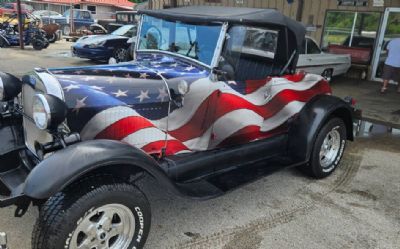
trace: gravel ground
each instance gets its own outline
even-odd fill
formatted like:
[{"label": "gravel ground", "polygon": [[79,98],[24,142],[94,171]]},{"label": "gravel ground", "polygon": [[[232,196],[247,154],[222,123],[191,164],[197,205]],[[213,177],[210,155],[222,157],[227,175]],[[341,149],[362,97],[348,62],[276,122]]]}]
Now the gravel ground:
[{"label": "gravel ground", "polygon": [[[182,249],[217,249],[318,248],[400,249],[400,182],[398,178],[400,174],[400,136],[382,135],[359,138],[354,142],[349,144],[340,167],[333,175],[326,179],[317,181],[305,177],[295,169],[283,170],[216,199],[205,201],[197,201],[178,198],[165,192],[154,182],[149,181],[140,183],[151,201],[153,215],[151,232],[145,249],[171,248]],[[35,67],[87,65],[90,61],[67,57],[70,43],[59,42],[52,45],[46,50],[39,52],[31,50],[20,51],[16,48],[8,49],[0,49],[0,70],[20,75]],[[23,218],[13,218],[14,207],[0,209],[0,230],[9,233],[10,249],[30,249],[30,238],[33,225],[38,211],[32,207]]]}]

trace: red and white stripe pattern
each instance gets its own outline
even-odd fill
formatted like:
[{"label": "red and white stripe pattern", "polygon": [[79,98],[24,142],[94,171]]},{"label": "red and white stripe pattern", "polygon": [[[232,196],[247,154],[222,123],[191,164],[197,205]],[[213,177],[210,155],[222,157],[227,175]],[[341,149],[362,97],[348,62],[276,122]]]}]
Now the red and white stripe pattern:
[{"label": "red and white stripe pattern", "polygon": [[149,154],[158,153],[166,146],[166,154],[169,155],[191,151],[198,151],[248,142],[268,137],[278,133],[285,132],[287,120],[299,112],[307,102],[317,94],[331,94],[329,84],[320,76],[308,74],[291,76],[280,78],[270,78],[264,81],[248,82],[252,86],[245,90],[247,94],[242,94],[232,88],[225,82],[210,82],[208,78],[200,79],[190,85],[190,90],[185,96],[184,106],[171,112],[169,117],[158,120],[148,120],[129,107],[119,106],[104,110],[94,116],[85,126],[81,133],[82,139],[98,139],[102,138],[120,140],[142,149]]}]

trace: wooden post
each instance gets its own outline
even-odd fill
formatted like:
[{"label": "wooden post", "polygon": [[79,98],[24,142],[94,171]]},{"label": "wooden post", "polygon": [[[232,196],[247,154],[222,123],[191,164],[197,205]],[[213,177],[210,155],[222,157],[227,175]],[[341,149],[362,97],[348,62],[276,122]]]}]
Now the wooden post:
[{"label": "wooden post", "polygon": [[177,1],[178,0],[171,0],[171,7],[174,8],[178,6]]},{"label": "wooden post", "polygon": [[[71,0],[70,11],[70,33],[73,33],[74,31],[74,6],[72,2],[72,0]],[[69,33],[68,35],[70,35]]]},{"label": "wooden post", "polygon": [[304,7],[304,0],[298,0],[297,7],[296,19],[298,22],[302,22],[303,13]]},{"label": "wooden post", "polygon": [[21,6],[21,0],[17,0],[17,14],[18,24],[19,40],[20,48],[23,49],[24,49],[24,26],[22,15]]}]

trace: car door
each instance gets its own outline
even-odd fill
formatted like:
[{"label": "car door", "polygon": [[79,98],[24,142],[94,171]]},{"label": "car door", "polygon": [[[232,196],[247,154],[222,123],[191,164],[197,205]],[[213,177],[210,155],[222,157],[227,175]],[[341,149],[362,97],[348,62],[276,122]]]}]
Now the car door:
[{"label": "car door", "polygon": [[304,54],[300,54],[298,65],[298,70],[302,70],[308,73],[316,74],[321,76],[325,70],[330,69],[336,64],[332,59],[334,58],[328,54],[324,54],[316,43],[311,39],[307,37],[306,39],[305,46]]},{"label": "car door", "polygon": [[227,75],[232,79],[217,82],[220,93],[215,105],[216,109],[214,116],[214,123],[212,137],[209,148],[214,148],[227,147],[250,142],[286,132],[285,117],[290,114],[291,110],[284,110],[284,101],[279,101],[274,98],[277,93],[283,89],[281,83],[285,84],[286,80],[272,82],[270,76],[279,74],[280,68],[275,59],[278,40],[278,31],[263,28],[240,26],[239,25],[230,28],[228,32],[219,67],[228,72]]},{"label": "car door", "polygon": [[89,29],[89,27],[93,22],[92,17],[91,19],[91,14],[87,11],[76,11],[75,20],[74,18],[75,29]]}]

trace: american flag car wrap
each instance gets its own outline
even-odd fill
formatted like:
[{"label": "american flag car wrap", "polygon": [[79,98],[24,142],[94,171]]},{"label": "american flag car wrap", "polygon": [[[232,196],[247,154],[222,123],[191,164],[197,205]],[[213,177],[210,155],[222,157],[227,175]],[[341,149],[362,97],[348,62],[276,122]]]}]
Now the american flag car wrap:
[{"label": "american flag car wrap", "polygon": [[[269,137],[287,131],[287,121],[301,110],[304,105],[315,95],[332,93],[328,84],[320,75],[303,74],[260,80],[217,82],[211,80],[207,69],[184,60],[161,54],[141,54],[136,61],[123,64],[73,68],[50,69],[51,73],[57,78],[63,88],[66,103],[69,108],[67,123],[71,130],[80,133],[83,140],[96,139],[111,139],[124,141],[150,154],[160,153],[164,147],[167,155],[195,151],[199,151],[245,143]],[[176,92],[178,83],[183,81],[187,83],[189,90],[184,96],[182,106],[174,104],[170,99],[169,91]]]}]

